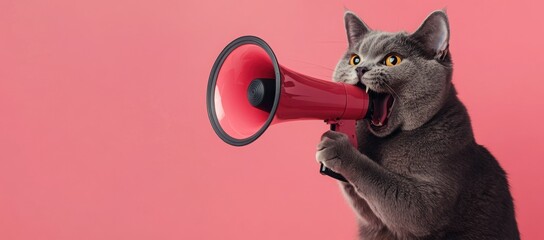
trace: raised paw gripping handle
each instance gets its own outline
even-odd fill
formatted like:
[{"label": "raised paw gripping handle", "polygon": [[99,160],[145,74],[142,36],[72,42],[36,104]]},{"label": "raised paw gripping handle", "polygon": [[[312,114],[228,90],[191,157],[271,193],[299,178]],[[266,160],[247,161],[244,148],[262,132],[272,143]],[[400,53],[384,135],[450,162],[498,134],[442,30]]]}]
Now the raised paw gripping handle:
[{"label": "raised paw gripping handle", "polygon": [[[328,120],[327,123],[330,124],[330,130],[335,131],[341,132],[345,134],[349,137],[350,141],[355,148],[358,148],[358,145],[356,135],[356,120],[336,120],[334,121]],[[326,167],[321,162],[320,171],[321,175],[326,175],[338,180],[345,182],[347,182],[346,178],[341,175],[342,174],[337,173]]]}]

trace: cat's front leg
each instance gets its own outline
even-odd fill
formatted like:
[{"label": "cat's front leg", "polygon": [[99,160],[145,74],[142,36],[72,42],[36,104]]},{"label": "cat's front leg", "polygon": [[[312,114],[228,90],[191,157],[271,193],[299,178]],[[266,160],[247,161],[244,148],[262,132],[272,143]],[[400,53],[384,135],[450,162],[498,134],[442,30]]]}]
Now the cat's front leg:
[{"label": "cat's front leg", "polygon": [[[345,168],[349,168],[354,161],[359,161],[358,154],[360,154],[356,148],[351,143],[346,135],[340,132],[328,131],[322,135],[321,140],[317,147],[316,160],[336,172],[346,172]],[[343,192],[349,203],[357,215],[361,229],[361,233],[371,234],[373,232],[380,232],[384,227],[383,223],[376,216],[372,211],[365,199],[362,198],[357,192],[352,184],[348,182],[340,182],[340,185]]]},{"label": "cat's front leg", "polygon": [[384,226],[382,222],[376,216],[372,211],[370,207],[366,201],[359,195],[352,184],[348,182],[339,181],[340,187],[347,201],[354,211],[358,219],[361,228],[362,226],[366,231],[373,230],[381,230]]},{"label": "cat's front leg", "polygon": [[[455,202],[457,192],[455,186],[445,181],[432,181],[436,175],[447,176],[447,174],[434,172],[420,173],[419,178],[404,176],[390,171],[361,153],[351,145],[347,136],[342,133],[328,131],[322,135],[316,155],[316,159],[332,170],[344,176],[353,187],[356,193],[367,202],[371,210],[382,223],[391,231],[400,236],[407,236],[422,237],[428,235],[434,230],[443,227],[449,220],[449,211]],[[438,169],[435,167],[429,166],[429,168]]]}]

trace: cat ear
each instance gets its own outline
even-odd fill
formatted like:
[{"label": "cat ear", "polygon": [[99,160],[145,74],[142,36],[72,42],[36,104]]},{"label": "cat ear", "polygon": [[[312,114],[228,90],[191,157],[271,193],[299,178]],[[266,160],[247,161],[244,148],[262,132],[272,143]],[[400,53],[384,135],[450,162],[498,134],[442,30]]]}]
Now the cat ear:
[{"label": "cat ear", "polygon": [[449,25],[446,13],[440,10],[434,12],[429,15],[418,29],[411,36],[424,45],[426,51],[434,55],[434,58],[442,60],[446,57],[448,49],[449,43]]},{"label": "cat ear", "polygon": [[348,40],[349,45],[352,46],[363,38],[364,35],[370,31],[366,24],[353,13],[349,11],[346,11],[344,17],[345,27],[346,29]]}]

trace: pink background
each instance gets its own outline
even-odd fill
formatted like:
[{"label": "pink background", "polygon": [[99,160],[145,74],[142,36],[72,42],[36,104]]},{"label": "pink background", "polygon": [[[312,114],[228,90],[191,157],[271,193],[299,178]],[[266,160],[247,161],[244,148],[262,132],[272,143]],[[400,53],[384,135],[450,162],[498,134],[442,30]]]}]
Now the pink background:
[{"label": "pink background", "polygon": [[508,173],[515,201],[519,226],[524,239],[543,239],[542,218],[544,134],[542,90],[544,86],[543,74],[544,38],[542,14],[543,5],[537,1],[342,1],[237,1],[123,0],[53,1],[3,0],[0,4],[0,239],[355,239],[356,233],[354,217],[333,180],[319,175],[314,153],[318,138],[328,127],[319,121],[296,122],[274,126],[252,145],[242,148],[229,147],[216,136],[209,124],[205,108],[205,92],[209,71],[217,55],[228,42],[239,36],[249,34],[260,36],[273,47],[281,64],[308,75],[329,79],[333,68],[346,46],[342,15],[345,6],[357,13],[374,29],[413,31],[432,10],[447,7],[451,25],[451,50],[455,64],[454,82],[471,115],[477,140],[491,150]]}]

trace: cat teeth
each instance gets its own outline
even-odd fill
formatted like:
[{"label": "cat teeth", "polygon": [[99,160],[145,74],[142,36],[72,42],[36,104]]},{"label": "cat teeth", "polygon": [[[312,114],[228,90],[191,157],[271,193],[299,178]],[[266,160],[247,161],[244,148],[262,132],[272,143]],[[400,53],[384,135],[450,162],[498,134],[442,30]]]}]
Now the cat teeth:
[{"label": "cat teeth", "polygon": [[370,87],[366,86],[366,90],[365,90],[367,94],[369,92],[369,88]]},{"label": "cat teeth", "polygon": [[383,126],[383,123],[381,122],[375,123],[377,122],[372,121],[372,123],[373,125],[378,127]]}]

